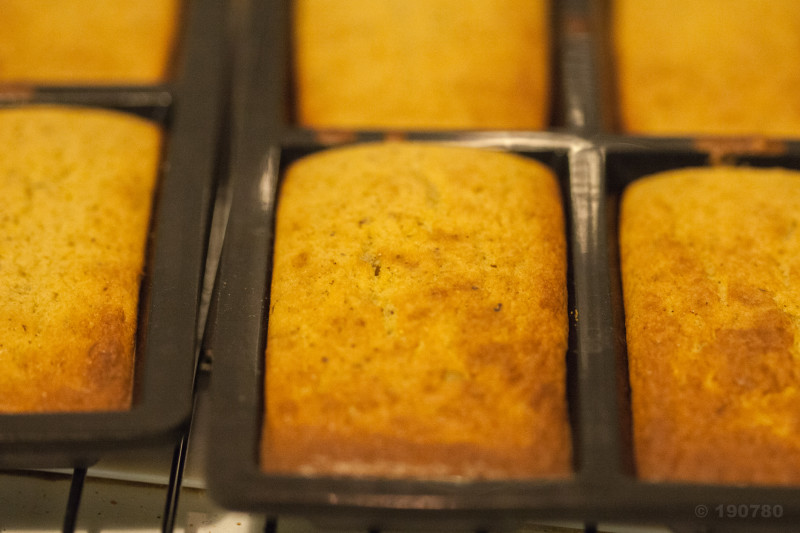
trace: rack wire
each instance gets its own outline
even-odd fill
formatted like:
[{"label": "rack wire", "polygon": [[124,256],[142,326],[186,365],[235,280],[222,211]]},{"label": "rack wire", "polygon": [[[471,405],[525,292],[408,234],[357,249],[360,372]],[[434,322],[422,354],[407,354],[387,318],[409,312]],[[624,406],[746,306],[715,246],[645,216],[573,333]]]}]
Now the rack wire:
[{"label": "rack wire", "polygon": [[[181,487],[182,472],[185,466],[189,440],[188,432],[177,442],[170,473],[170,483],[165,489],[164,510],[161,528],[162,533],[173,533],[178,515],[178,506]],[[87,473],[87,468],[75,468],[72,473],[64,516],[62,529],[63,533],[74,533],[76,530]],[[264,519],[263,533],[277,533],[281,531],[280,518],[276,516],[269,516]],[[588,523],[583,525],[583,529],[569,528],[559,528],[547,529],[547,531],[558,531],[564,533],[598,533],[597,525]],[[370,528],[363,533],[382,533],[379,528]],[[490,533],[484,530],[477,530],[473,533]],[[106,524],[111,527],[116,524]]]}]

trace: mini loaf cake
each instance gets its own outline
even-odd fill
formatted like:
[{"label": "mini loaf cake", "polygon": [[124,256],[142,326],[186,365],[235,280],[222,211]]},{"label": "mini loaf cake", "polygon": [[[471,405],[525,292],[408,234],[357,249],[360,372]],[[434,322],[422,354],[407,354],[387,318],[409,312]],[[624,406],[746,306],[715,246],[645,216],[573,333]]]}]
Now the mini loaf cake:
[{"label": "mini loaf cake", "polygon": [[571,449],[566,407],[565,360],[567,333],[565,234],[559,189],[552,172],[541,164],[519,156],[476,149],[408,143],[387,143],[335,149],[306,157],[289,167],[278,202],[266,356],[266,415],[262,445],[262,466],[265,471],[348,476],[506,478],[563,476],[570,472]]},{"label": "mini loaf cake", "polygon": [[672,171],[635,181],[624,193],[620,216],[620,253],[626,321],[636,463],[640,477],[650,480],[744,484],[800,484],[800,171],[720,167]]},{"label": "mini loaf cake", "polygon": [[144,84],[164,81],[170,68],[180,23],[181,0],[73,0],[63,1],[41,0],[0,0],[0,82],[54,84]]},{"label": "mini loaf cake", "polygon": [[152,196],[160,158],[161,131],[156,125],[131,115],[88,108],[31,106],[0,109],[0,146],[4,146],[0,164],[0,310],[0,413],[124,410],[131,405],[134,348],[140,281],[142,275]]},{"label": "mini loaf cake", "polygon": [[622,129],[627,132],[657,135],[754,135],[800,137],[800,68],[800,3],[795,0],[703,0],[614,0],[612,17],[619,113]]},{"label": "mini loaf cake", "polygon": [[374,129],[543,129],[548,124],[550,91],[550,30],[549,1],[540,0],[294,0],[295,103],[299,125],[314,128]]}]

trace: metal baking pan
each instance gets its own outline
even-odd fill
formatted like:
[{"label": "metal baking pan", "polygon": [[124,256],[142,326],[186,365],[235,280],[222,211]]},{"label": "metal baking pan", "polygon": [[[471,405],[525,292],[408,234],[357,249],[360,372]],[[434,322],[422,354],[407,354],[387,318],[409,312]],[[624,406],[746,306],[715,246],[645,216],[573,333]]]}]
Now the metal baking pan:
[{"label": "metal baking pan", "polygon": [[[599,326],[611,333],[606,339],[606,351],[612,353],[614,364],[618,369],[620,409],[619,447],[623,462],[613,489],[621,499],[618,510],[624,517],[670,525],[677,531],[792,531],[800,525],[800,487],[740,486],[706,484],[645,482],[637,479],[633,460],[625,332],[617,239],[618,204],[622,192],[626,186],[641,177],[662,171],[690,167],[703,167],[722,163],[726,164],[800,169],[800,152],[787,149],[779,154],[745,150],[738,152],[725,151],[721,160],[717,144],[710,145],[711,150],[699,150],[695,140],[658,139],[640,140],[605,141],[600,149],[603,157],[602,187],[604,192],[607,245],[603,254],[607,260],[608,276],[599,277],[595,283],[602,286],[608,281],[608,286],[603,288],[610,296],[610,313],[598,314]],[[780,516],[753,518],[752,510],[742,515],[745,506],[756,506],[779,510]]]},{"label": "metal baking pan", "polygon": [[197,315],[215,181],[217,147],[223,99],[223,66],[225,4],[214,0],[190,0],[184,8],[181,40],[170,81],[160,86],[102,87],[36,86],[5,88],[0,92],[0,102],[5,106],[33,105],[42,103],[113,109],[149,118],[164,129],[165,139],[148,242],[145,271],[140,297],[133,406],[129,411],[88,413],[0,414],[0,468],[84,467],[94,463],[107,451],[153,445],[173,441],[182,430],[191,414],[193,377],[197,350]]},{"label": "metal baking pan", "polygon": [[[613,520],[668,526],[675,532],[794,531],[800,526],[800,487],[733,486],[705,484],[644,482],[636,478],[632,445],[630,404],[624,320],[617,240],[618,203],[623,189],[631,182],[646,175],[672,169],[723,164],[782,167],[796,169],[800,163],[800,145],[794,140],[755,137],[717,136],[660,137],[627,134],[620,130],[610,26],[610,0],[590,0],[584,4],[586,20],[589,24],[583,58],[585,77],[576,91],[593,121],[585,132],[602,160],[596,177],[604,206],[600,212],[601,222],[597,238],[603,244],[595,250],[597,275],[592,284],[603,298],[595,301],[586,312],[603,333],[600,340],[607,372],[616,371],[618,383],[617,408],[619,415],[615,448],[621,460],[620,467],[608,489],[616,500],[609,503]],[[753,506],[767,509],[769,515],[773,509],[779,509],[781,516],[753,518]],[[608,496],[599,495],[601,502]]]},{"label": "metal baking pan", "polygon": [[[484,528],[518,520],[535,506],[542,517],[578,504],[582,493],[579,474],[562,480],[469,482],[336,478],[266,474],[260,471],[257,454],[262,421],[263,367],[273,241],[273,216],[284,168],[298,157],[326,148],[318,143],[294,143],[270,148],[255,139],[251,148],[264,154],[260,170],[237,178],[219,274],[212,325],[214,334],[207,348],[212,359],[213,434],[235,436],[212,441],[207,472],[213,497],[225,505],[242,510],[311,515],[327,524],[338,523],[368,527],[394,527],[433,520]],[[410,140],[452,142],[460,145],[499,148],[540,160],[554,170],[560,180],[568,228],[574,216],[568,209],[573,192],[569,175],[582,175],[578,159],[585,143],[570,136],[554,134],[448,135],[409,135]],[[582,320],[570,320],[570,347],[566,355],[571,419],[576,473],[585,462],[597,461],[585,445],[596,440],[591,431],[605,431],[605,427],[583,430],[592,424],[578,424],[586,409],[576,391],[588,387],[583,369],[593,363],[580,357]],[[576,277],[588,275],[586,259],[577,242],[568,238],[570,312],[573,317]],[[357,141],[376,140],[374,135],[360,136]]]},{"label": "metal baking pan", "polygon": [[[236,66],[234,114],[236,129],[230,178],[233,185],[232,209],[204,348],[212,362],[213,433],[226,436],[212,443],[207,460],[210,495],[223,506],[240,510],[308,516],[326,527],[473,529],[503,529],[527,520],[573,520],[593,524],[609,522],[670,527],[674,532],[795,531],[800,525],[800,489],[647,483],[636,478],[632,452],[623,312],[616,253],[616,198],[627,183],[645,174],[669,168],[727,162],[797,167],[797,145],[783,140],[665,138],[659,139],[627,136],[614,131],[613,92],[609,86],[601,1],[572,0],[555,3],[554,25],[558,46],[554,121],[550,132],[340,132],[301,130],[292,123],[290,48],[287,41],[290,12],[287,1],[252,2],[241,22],[241,56]],[[499,148],[538,158],[553,166],[561,180],[569,241],[570,344],[568,356],[568,400],[573,441],[574,475],[561,481],[490,482],[450,482],[266,475],[259,468],[257,454],[261,425],[264,346],[269,291],[274,207],[281,173],[288,161],[326,147],[387,138],[403,138]],[[780,505],[782,517],[769,519],[728,518],[728,505]]]},{"label": "metal baking pan", "polygon": [[[647,146],[600,147],[571,136],[535,134],[515,136],[474,135],[458,137],[460,145],[500,147],[553,162],[553,155],[568,160],[559,170],[570,232],[570,302],[571,332],[568,360],[568,397],[573,435],[575,475],[561,481],[489,482],[444,482],[266,475],[259,469],[257,453],[262,417],[263,360],[269,291],[273,214],[281,173],[287,162],[323,147],[310,144],[265,147],[259,171],[237,183],[221,267],[213,321],[214,335],[208,347],[212,360],[213,433],[235,437],[213,441],[207,465],[212,498],[228,508],[279,514],[301,514],[327,526],[398,529],[419,527],[503,529],[527,520],[565,520],[606,521],[667,525],[675,531],[792,531],[800,521],[798,488],[732,487],[640,482],[635,475],[632,456],[621,297],[615,264],[614,199],[625,184],[641,175],[669,168],[707,164],[710,155],[679,146],[657,151]],[[747,520],[727,515],[730,506],[765,505],[782,510],[780,518]],[[762,161],[752,155],[747,163],[776,164],[774,156]],[[786,157],[785,166],[796,167],[800,160]],[[433,136],[411,136],[435,141]]]}]

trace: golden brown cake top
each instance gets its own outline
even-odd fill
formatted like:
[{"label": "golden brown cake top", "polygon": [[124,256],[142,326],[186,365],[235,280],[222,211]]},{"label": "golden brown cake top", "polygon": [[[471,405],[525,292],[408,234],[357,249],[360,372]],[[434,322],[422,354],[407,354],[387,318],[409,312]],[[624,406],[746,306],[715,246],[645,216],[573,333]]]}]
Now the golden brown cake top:
[{"label": "golden brown cake top", "polygon": [[405,129],[541,129],[548,124],[550,89],[550,31],[549,2],[544,0],[312,0],[294,0],[293,5],[296,104],[299,124],[318,128]]},{"label": "golden brown cake top", "polygon": [[144,84],[164,81],[171,65],[180,27],[181,0],[74,0],[62,1],[40,0],[0,0],[0,82],[58,84]]},{"label": "golden brown cake top", "polygon": [[565,241],[559,189],[551,170],[531,159],[483,150],[410,143],[386,143],[333,150],[309,156],[291,166],[282,186],[278,208],[274,262],[267,340],[265,469],[351,475],[405,476],[526,477],[564,475],[570,471],[570,444],[566,410],[565,357],[567,343]]},{"label": "golden brown cake top", "polygon": [[703,0],[613,0],[613,35],[620,117],[624,131],[661,135],[762,135],[800,137],[800,68],[800,4],[795,0]]},{"label": "golden brown cake top", "polygon": [[3,203],[0,212],[0,412],[58,411],[123,409],[130,405],[138,294],[143,267],[152,193],[159,166],[161,132],[156,125],[131,115],[94,109],[41,106],[0,109],[0,197]]},{"label": "golden brown cake top", "polygon": [[622,204],[620,240],[636,450],[640,476],[647,478],[740,483],[800,483],[800,252],[800,172],[785,170],[720,167],[671,171],[635,182],[626,190]]}]

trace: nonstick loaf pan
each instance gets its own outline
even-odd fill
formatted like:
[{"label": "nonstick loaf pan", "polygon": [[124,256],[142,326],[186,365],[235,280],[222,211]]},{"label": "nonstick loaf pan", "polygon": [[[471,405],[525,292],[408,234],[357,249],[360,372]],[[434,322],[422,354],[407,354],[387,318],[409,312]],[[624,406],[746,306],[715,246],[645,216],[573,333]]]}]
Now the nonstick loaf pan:
[{"label": "nonstick loaf pan", "polygon": [[[258,452],[262,421],[265,333],[269,303],[274,209],[282,173],[292,161],[325,148],[312,142],[268,148],[260,171],[237,184],[220,272],[208,352],[213,361],[214,433],[235,436],[213,443],[208,459],[208,475],[213,498],[230,508],[279,514],[302,514],[326,525],[393,528],[446,524],[468,528],[504,528],[526,520],[566,519],[663,524],[680,531],[790,531],[798,521],[797,488],[649,482],[639,480],[634,467],[623,313],[616,261],[615,202],[623,186],[640,175],[664,169],[709,165],[710,156],[679,143],[656,142],[649,145],[596,145],[575,137],[546,134],[500,136],[488,134],[452,137],[420,136],[426,142],[454,142],[461,145],[500,148],[547,162],[560,175],[569,231],[570,346],[567,355],[569,411],[574,450],[573,475],[560,480],[451,481],[264,473],[259,466]],[[797,158],[788,154],[781,156],[741,156],[744,164],[797,168]]]},{"label": "nonstick loaf pan", "polygon": [[797,497],[798,487],[790,485],[751,485],[736,483],[658,482],[639,480],[635,466],[624,310],[619,262],[618,223],[620,198],[625,188],[640,178],[664,171],[694,168],[709,168],[721,165],[728,166],[798,169],[798,152],[792,142],[772,144],[765,150],[763,144],[738,141],[711,142],[707,139],[643,139],[606,137],[598,146],[604,160],[601,174],[606,230],[605,258],[608,262],[608,288],[611,302],[603,316],[604,327],[612,332],[609,347],[618,368],[620,417],[619,448],[622,452],[620,484],[612,489],[619,494],[626,494],[627,504],[618,509],[621,517],[637,516],[643,522],[656,522],[673,526],[678,531],[697,531],[707,528],[712,531],[787,531],[797,527],[798,520]]},{"label": "nonstick loaf pan", "polygon": [[224,3],[202,0],[186,1],[181,12],[180,35],[169,79],[156,85],[7,85],[0,94],[3,106],[52,105],[104,109],[136,115],[156,123],[163,131],[164,141],[147,243],[146,261],[141,285],[136,340],[133,401],[131,409],[121,411],[0,415],[0,468],[26,468],[88,466],[108,451],[172,442],[183,429],[191,413],[193,380],[197,348],[197,319],[215,180],[217,151],[221,124],[224,83],[222,66],[227,9]]},{"label": "nonstick loaf pan", "polygon": [[[262,417],[263,359],[270,282],[274,209],[283,171],[291,161],[326,148],[316,142],[269,148],[260,171],[237,177],[210,325],[214,332],[208,345],[213,371],[214,433],[236,436],[216,441],[209,456],[208,479],[215,498],[233,507],[255,511],[310,513],[323,520],[355,519],[362,527],[384,515],[391,525],[398,521],[438,519],[457,509],[449,518],[479,526],[492,515],[491,523],[519,520],[529,498],[539,501],[542,516],[559,508],[563,497],[574,498],[578,495],[576,475],[556,480],[466,482],[345,478],[262,473],[257,455]],[[547,134],[521,136],[509,135],[467,135],[456,137],[429,134],[418,137],[421,142],[448,142],[462,145],[507,150],[544,162],[558,176],[569,228],[575,214],[569,207],[568,197],[585,194],[578,178],[578,192],[572,189],[571,173],[583,175],[580,162],[586,143],[572,137]],[[605,427],[587,427],[576,423],[584,407],[576,393],[584,377],[580,369],[592,361],[579,361],[582,320],[570,320],[570,344],[564,360],[568,370],[569,407],[574,453],[573,469],[578,473],[581,465],[598,461],[582,445],[597,439],[585,432],[606,432]],[[568,238],[570,311],[575,311],[574,289],[578,275],[586,275],[584,258],[573,238]],[[358,508],[357,518],[350,512]]]},{"label": "nonstick loaf pan", "polygon": [[[605,2],[558,2],[555,29],[559,47],[555,68],[560,74],[555,102],[563,119],[550,133],[473,131],[439,134],[415,131],[313,131],[293,124],[288,1],[259,4],[241,34],[243,49],[258,50],[241,63],[239,114],[234,117],[243,134],[234,145],[232,210],[215,296],[206,348],[213,363],[214,432],[229,437],[213,446],[207,459],[211,495],[224,506],[242,510],[310,516],[325,527],[412,528],[419,526],[500,529],[528,520],[579,520],[591,524],[607,522],[666,526],[677,532],[794,531],[800,522],[798,488],[645,482],[638,478],[634,464],[624,321],[616,244],[616,203],[625,185],[644,175],[664,169],[722,164],[796,167],[797,144],[783,139],[677,137],[660,139],[619,133],[613,124],[614,106],[606,44]],[[457,483],[414,479],[368,479],[295,475],[266,475],[259,469],[257,455],[262,410],[263,357],[271,271],[274,208],[282,172],[290,161],[329,147],[390,138],[499,148],[545,161],[560,178],[569,235],[570,344],[568,354],[568,400],[574,452],[573,476],[555,481],[466,481]]]}]

